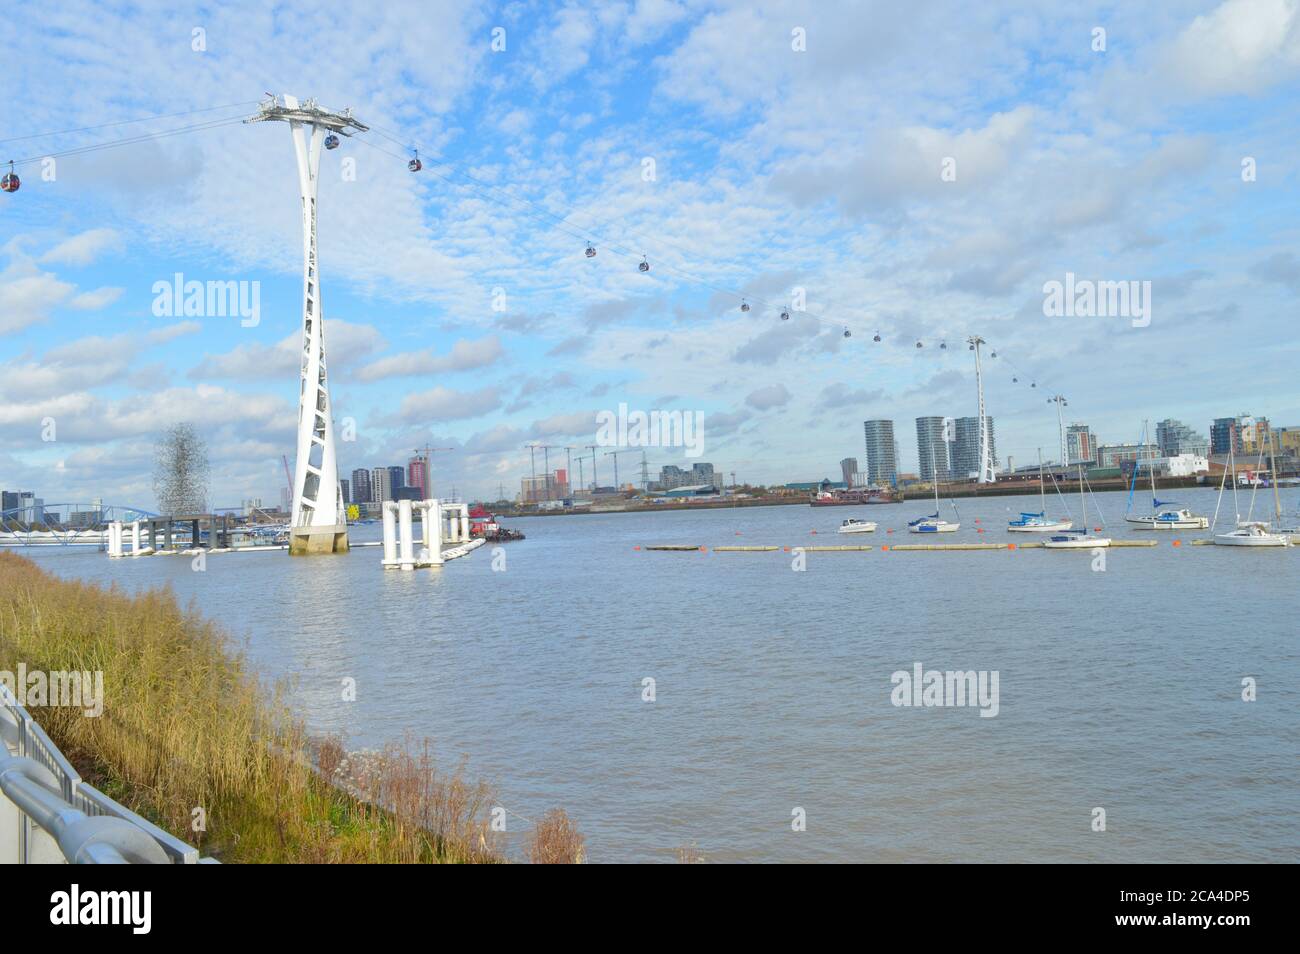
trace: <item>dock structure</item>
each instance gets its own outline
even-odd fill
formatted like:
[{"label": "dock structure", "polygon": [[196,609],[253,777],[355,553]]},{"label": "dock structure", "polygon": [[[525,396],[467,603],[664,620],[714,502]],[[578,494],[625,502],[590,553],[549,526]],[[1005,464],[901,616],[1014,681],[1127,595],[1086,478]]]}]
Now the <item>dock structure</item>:
[{"label": "dock structure", "polygon": [[[188,530],[189,549],[229,549],[235,530],[229,513],[219,514],[181,514],[144,516],[130,522],[131,556],[178,552],[177,537],[183,537]],[[128,525],[121,520],[108,523],[107,549],[109,557],[120,557],[128,555],[125,547]],[[202,535],[206,529],[209,543],[204,547]]]},{"label": "dock structure", "polygon": [[[465,555],[485,541],[471,539],[468,505],[461,503],[443,503],[436,499],[385,501],[382,506],[383,534],[383,555],[381,563],[384,568],[410,571],[418,568],[441,567],[445,561]],[[413,524],[416,514],[421,518],[421,547],[416,551]]]}]

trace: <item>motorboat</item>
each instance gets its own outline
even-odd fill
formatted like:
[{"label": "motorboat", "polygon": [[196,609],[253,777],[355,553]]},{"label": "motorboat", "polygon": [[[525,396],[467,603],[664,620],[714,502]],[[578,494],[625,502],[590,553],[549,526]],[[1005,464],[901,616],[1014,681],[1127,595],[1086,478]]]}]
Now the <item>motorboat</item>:
[{"label": "motorboat", "polygon": [[1208,529],[1210,520],[1204,516],[1195,514],[1185,507],[1174,510],[1164,509],[1153,515],[1140,517],[1126,516],[1126,521],[1146,529],[1159,530]]},{"label": "motorboat", "polygon": [[877,523],[856,518],[850,518],[844,520],[836,532],[841,534],[864,533],[874,532],[877,528]]}]

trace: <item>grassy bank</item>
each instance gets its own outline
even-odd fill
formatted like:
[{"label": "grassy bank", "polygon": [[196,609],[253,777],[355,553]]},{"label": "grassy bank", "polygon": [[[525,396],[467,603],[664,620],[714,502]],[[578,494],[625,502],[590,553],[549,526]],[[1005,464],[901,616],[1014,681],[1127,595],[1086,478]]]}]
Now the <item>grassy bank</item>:
[{"label": "grassy bank", "polygon": [[[503,861],[503,845],[489,824],[494,794],[486,784],[466,782],[461,771],[440,772],[427,747],[393,746],[367,756],[361,769],[336,740],[312,740],[282,702],[282,687],[262,686],[224,633],[192,611],[183,610],[168,589],[135,595],[54,577],[16,553],[0,552],[0,669],[6,670],[103,672],[104,714],[90,719],[74,708],[27,707],[85,778],[107,794],[207,853],[227,862],[490,862]],[[540,861],[581,858],[581,839],[560,812],[546,816],[523,850]],[[194,831],[192,821],[197,808],[204,810],[206,831]]]}]

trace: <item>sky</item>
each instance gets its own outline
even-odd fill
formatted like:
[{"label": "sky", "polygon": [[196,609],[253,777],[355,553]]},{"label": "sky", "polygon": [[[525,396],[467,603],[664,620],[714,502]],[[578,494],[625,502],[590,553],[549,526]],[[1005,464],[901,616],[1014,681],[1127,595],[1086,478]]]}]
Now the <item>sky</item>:
[{"label": "sky", "polygon": [[[290,131],[281,123],[221,123],[253,115],[268,91],[347,108],[372,129],[321,156],[319,211],[320,285],[341,472],[407,461],[415,447],[435,446],[434,493],[494,499],[531,472],[529,443],[579,448],[596,443],[597,415],[620,407],[701,414],[704,461],[749,483],[837,478],[841,457],[864,457],[862,421],[893,418],[906,471],[916,470],[915,416],[977,413],[971,334],[985,338],[985,394],[1003,464],[1057,456],[1056,393],[1105,442],[1136,441],[1144,420],[1180,419],[1207,435],[1211,418],[1248,413],[1300,426],[1294,296],[1300,287],[1296,209],[1300,12],[1298,0],[1169,0],[1158,4],[625,1],[584,3],[184,4],[11,3],[0,43],[7,93],[0,101],[0,160],[17,159],[22,189],[0,197],[0,488],[33,490],[49,503],[95,500],[151,508],[154,443],[170,423],[192,421],[210,449],[212,506],[278,502],[295,444],[302,253],[300,203]],[[258,317],[158,314],[155,285],[183,281],[247,283],[258,292]],[[1149,288],[1149,314],[1045,314],[1045,286],[1066,278]],[[648,467],[692,464],[681,447],[647,447]],[[602,485],[612,481],[611,446],[596,450]],[[620,476],[640,469],[639,447],[620,457]],[[76,155],[63,152],[128,138],[140,141]],[[214,125],[164,137],[140,137],[202,123]],[[405,169],[417,147],[424,170]]]}]

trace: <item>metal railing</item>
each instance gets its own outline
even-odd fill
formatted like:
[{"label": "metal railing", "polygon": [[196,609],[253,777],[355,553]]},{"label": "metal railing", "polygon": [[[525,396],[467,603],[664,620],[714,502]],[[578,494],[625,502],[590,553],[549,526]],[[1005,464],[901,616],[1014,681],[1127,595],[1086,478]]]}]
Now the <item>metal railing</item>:
[{"label": "metal railing", "polygon": [[178,864],[217,863],[211,858],[201,858],[197,850],[85,783],[43,729],[24,709],[6,686],[0,683],[0,794],[0,863],[91,863]]}]

